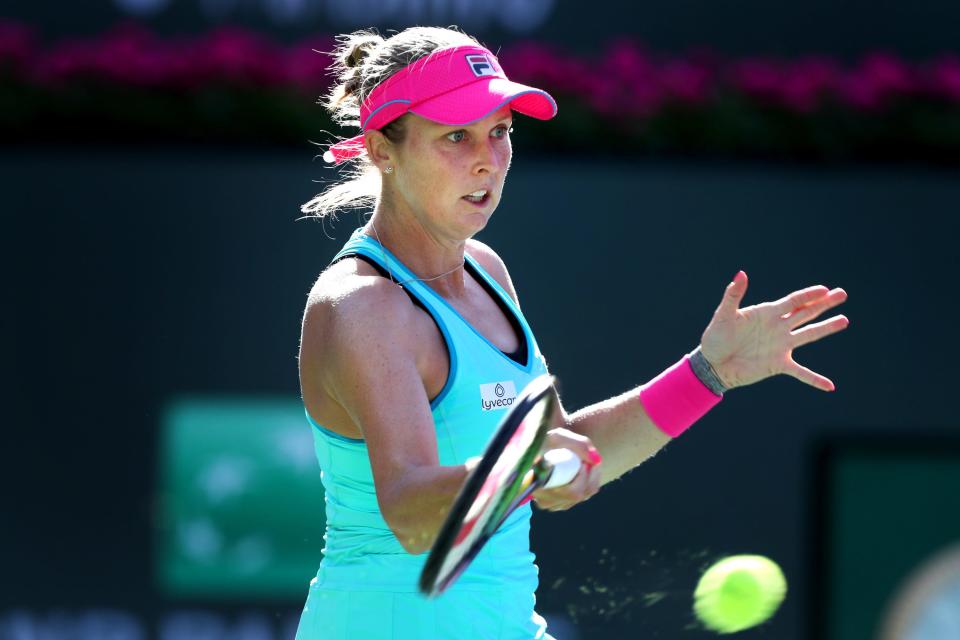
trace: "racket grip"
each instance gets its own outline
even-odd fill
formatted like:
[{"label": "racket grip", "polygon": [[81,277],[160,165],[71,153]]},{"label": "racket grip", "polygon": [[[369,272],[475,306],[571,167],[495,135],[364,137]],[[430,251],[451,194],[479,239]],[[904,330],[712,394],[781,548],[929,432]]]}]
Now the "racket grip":
[{"label": "racket grip", "polygon": [[543,458],[553,469],[551,474],[543,488],[552,488],[565,485],[572,481],[579,471],[581,464],[580,459],[571,451],[565,448],[549,450],[543,454]]}]

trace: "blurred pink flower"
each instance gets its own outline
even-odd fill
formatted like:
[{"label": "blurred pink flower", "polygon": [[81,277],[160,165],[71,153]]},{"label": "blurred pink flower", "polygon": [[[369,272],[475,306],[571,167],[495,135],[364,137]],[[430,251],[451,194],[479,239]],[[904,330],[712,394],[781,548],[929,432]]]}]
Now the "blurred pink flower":
[{"label": "blurred pink flower", "polygon": [[713,80],[711,71],[703,65],[698,65],[686,60],[681,59],[666,62],[660,70],[659,79],[661,85],[670,97],[686,103],[698,105],[706,102],[709,96]]},{"label": "blurred pink flower", "polygon": [[780,65],[770,59],[758,58],[749,58],[733,63],[730,68],[730,79],[734,88],[750,96],[769,100],[776,99],[784,82],[784,72]]},{"label": "blurred pink flower", "polygon": [[614,117],[645,117],[651,115],[662,106],[666,96],[657,76],[657,70],[652,60],[634,41],[623,39],[612,42],[603,54],[598,66],[586,70],[586,77],[594,79],[588,89],[590,93],[587,101],[603,115]]},{"label": "blurred pink flower", "polygon": [[519,82],[528,83],[548,91],[552,91],[583,95],[589,92],[592,85],[592,77],[596,73],[584,61],[562,54],[545,44],[535,42],[525,41],[507,47],[497,56],[509,77]]},{"label": "blurred pink flower", "polygon": [[84,55],[88,56],[91,72],[96,73],[105,79],[137,86],[152,86],[161,84],[165,78],[165,70],[160,52],[161,46],[145,28],[135,23],[126,23],[116,27],[99,40],[89,43],[88,48]]},{"label": "blurred pink flower", "polygon": [[160,43],[143,27],[135,23],[122,23],[100,38],[89,40],[72,40],[62,41],[34,58],[31,65],[31,74],[36,81],[43,84],[56,84],[83,78],[89,78],[136,86],[160,86],[167,82],[174,71],[164,53],[165,46]]},{"label": "blurred pink flower", "polygon": [[892,98],[916,92],[921,87],[916,75],[908,65],[890,54],[874,53],[864,57],[859,65],[845,74],[839,89],[840,96],[851,106],[866,110],[878,110],[888,105]]},{"label": "blurred pink flower", "polygon": [[610,44],[603,55],[601,70],[608,73],[624,82],[643,81],[648,81],[654,76],[655,70],[653,63],[641,48],[634,41],[621,39]]},{"label": "blurred pink flower", "polygon": [[914,78],[914,71],[903,61],[889,53],[874,53],[866,56],[861,64],[862,71],[880,91],[887,94],[906,93],[916,90],[917,84]]},{"label": "blurred pink flower", "polygon": [[333,78],[327,73],[333,58],[326,54],[332,49],[334,42],[333,38],[316,38],[295,45],[287,49],[283,57],[283,67],[286,80],[292,86],[309,93],[316,93],[324,90],[332,84]]},{"label": "blurred pink flower", "polygon": [[521,41],[505,48],[498,54],[498,59],[510,77],[523,81],[531,80],[542,76],[558,63],[559,56],[542,43],[530,41]]},{"label": "blurred pink flower", "polygon": [[33,80],[40,84],[53,85],[61,83],[90,72],[92,68],[90,46],[82,40],[65,40],[56,44],[48,50],[42,51],[32,61],[30,65],[30,74]]},{"label": "blurred pink flower", "polygon": [[960,103],[960,58],[955,55],[947,55],[937,60],[933,65],[931,75],[931,79],[932,89],[935,94],[945,97],[950,100]]},{"label": "blurred pink flower", "polygon": [[25,24],[10,21],[0,20],[0,65],[10,65],[16,69],[22,68],[34,53],[36,44],[34,31]]},{"label": "blurred pink flower", "polygon": [[820,105],[822,98],[836,90],[840,86],[843,73],[838,64],[828,58],[820,57],[808,57],[797,61],[786,68],[779,90],[783,105],[799,113],[809,113],[813,111]]},{"label": "blurred pink flower", "polygon": [[282,54],[279,49],[254,32],[236,27],[220,27],[205,37],[194,42],[189,51],[191,64],[189,72],[193,81],[224,81],[228,83],[273,86],[282,84],[285,79]]}]

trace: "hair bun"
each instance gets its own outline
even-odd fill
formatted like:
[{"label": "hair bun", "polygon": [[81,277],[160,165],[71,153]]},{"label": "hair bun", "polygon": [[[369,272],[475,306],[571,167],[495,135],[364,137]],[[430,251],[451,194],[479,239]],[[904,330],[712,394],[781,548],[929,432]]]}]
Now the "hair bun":
[{"label": "hair bun", "polygon": [[355,68],[361,65],[364,59],[380,44],[384,42],[383,38],[378,35],[367,32],[361,32],[352,37],[349,43],[350,47],[342,59],[343,65],[347,68]]}]

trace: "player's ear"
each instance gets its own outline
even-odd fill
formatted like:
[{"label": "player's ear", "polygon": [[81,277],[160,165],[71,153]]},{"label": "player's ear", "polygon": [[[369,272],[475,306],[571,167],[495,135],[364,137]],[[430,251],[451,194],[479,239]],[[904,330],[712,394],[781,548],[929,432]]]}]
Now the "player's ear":
[{"label": "player's ear", "polygon": [[385,172],[388,167],[392,167],[396,165],[395,158],[396,152],[392,142],[380,131],[376,130],[372,130],[364,133],[364,143],[368,156],[372,163],[378,167],[381,172]]}]

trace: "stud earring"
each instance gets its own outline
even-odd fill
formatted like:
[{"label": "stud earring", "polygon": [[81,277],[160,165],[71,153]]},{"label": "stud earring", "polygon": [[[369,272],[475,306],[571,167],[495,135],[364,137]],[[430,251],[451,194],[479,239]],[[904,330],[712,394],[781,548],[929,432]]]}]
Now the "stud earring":
[{"label": "stud earring", "polygon": [[392,166],[388,166],[384,169],[384,173],[388,174],[392,174],[394,169],[393,168]]}]

